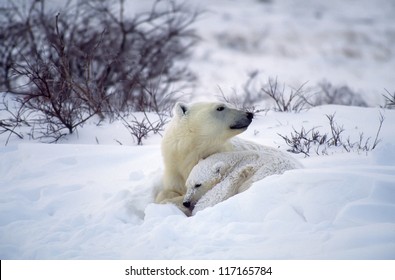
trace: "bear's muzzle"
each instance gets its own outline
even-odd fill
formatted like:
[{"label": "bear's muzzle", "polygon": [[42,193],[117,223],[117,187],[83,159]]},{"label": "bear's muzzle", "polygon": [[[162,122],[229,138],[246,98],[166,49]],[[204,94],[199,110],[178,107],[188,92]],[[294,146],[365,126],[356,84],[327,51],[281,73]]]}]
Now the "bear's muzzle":
[{"label": "bear's muzzle", "polygon": [[244,129],[248,127],[251,123],[254,116],[254,114],[250,112],[247,112],[245,116],[245,117],[242,118],[236,121],[236,123],[230,126],[230,129]]},{"label": "bear's muzzle", "polygon": [[192,204],[188,201],[184,201],[183,204],[184,207],[189,208],[191,205]]}]

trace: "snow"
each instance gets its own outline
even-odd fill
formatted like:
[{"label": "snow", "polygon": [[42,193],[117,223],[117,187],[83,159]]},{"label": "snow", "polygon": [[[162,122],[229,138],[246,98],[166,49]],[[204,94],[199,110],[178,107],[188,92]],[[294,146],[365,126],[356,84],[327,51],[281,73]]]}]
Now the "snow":
[{"label": "snow", "polygon": [[[250,189],[214,206],[198,212],[192,217],[187,217],[174,205],[158,205],[153,203],[155,189],[163,169],[160,153],[159,143],[142,146],[19,143],[0,148],[0,258],[5,259],[238,259],[333,259],[379,259],[395,257],[395,160],[394,129],[390,126],[395,120],[395,111],[387,110],[383,130],[383,140],[375,150],[367,153],[349,153],[337,151],[326,156],[297,157],[306,168],[287,171],[281,175],[273,175],[254,183]],[[266,121],[257,119],[253,122],[255,129],[268,132],[275,118],[280,123],[297,125],[297,119],[320,119],[323,107],[297,114],[276,113]],[[356,115],[369,114],[371,122],[353,121],[355,125],[368,132],[370,127],[376,127],[376,111],[363,108],[353,108],[338,106],[329,107],[345,116],[349,110],[355,111]],[[265,135],[249,136],[250,129],[242,136],[260,142],[268,142]],[[268,138],[280,142],[279,135]],[[339,118],[339,122],[348,120]]]},{"label": "snow", "polygon": [[[160,151],[160,134],[147,139],[144,146],[137,146],[120,122],[98,126],[93,121],[59,144],[43,144],[32,140],[11,138],[7,145],[0,148],[0,259],[395,259],[395,111],[376,107],[382,103],[383,88],[394,91],[395,56],[391,47],[395,43],[394,4],[391,0],[369,1],[293,1],[289,0],[259,1],[204,0],[192,2],[209,10],[196,25],[203,42],[197,47],[190,65],[198,76],[194,99],[211,99],[218,94],[218,85],[226,92],[240,88],[246,77],[246,71],[259,69],[265,77],[276,77],[290,85],[297,86],[307,81],[312,85],[325,79],[336,84],[346,84],[358,91],[375,107],[365,108],[330,105],[316,107],[299,113],[262,112],[256,116],[248,130],[239,136],[243,138],[286,151],[287,147],[279,134],[288,135],[295,129],[315,127],[324,132],[330,132],[326,115],[335,113],[336,122],[344,126],[345,136],[357,141],[361,132],[373,141],[377,131],[380,111],[385,118],[380,135],[381,141],[374,151],[355,151],[348,153],[341,149],[329,149],[327,155],[296,156],[305,168],[288,171],[281,175],[273,175],[256,182],[246,191],[187,218],[175,205],[160,205],[152,203],[163,168]],[[2,134],[0,143],[5,143],[8,135]]]}]

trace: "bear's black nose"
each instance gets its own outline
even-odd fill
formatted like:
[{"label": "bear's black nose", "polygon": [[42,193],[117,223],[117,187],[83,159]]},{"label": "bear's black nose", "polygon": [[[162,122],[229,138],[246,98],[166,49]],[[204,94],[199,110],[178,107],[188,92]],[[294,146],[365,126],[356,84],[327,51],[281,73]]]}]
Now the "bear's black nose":
[{"label": "bear's black nose", "polygon": [[251,112],[247,112],[247,118],[250,120],[252,120],[254,116],[255,115]]},{"label": "bear's black nose", "polygon": [[183,201],[183,205],[187,208],[191,207],[190,206],[190,202],[186,202],[188,201],[184,202]]}]

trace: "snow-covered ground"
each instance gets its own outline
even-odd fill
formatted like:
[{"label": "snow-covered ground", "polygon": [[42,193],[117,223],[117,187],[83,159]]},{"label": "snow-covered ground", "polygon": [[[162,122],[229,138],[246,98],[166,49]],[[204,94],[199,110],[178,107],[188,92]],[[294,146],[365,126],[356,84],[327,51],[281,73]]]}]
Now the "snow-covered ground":
[{"label": "snow-covered ground", "polygon": [[[0,255],[2,259],[189,259],[255,259],[259,258],[280,259],[352,258],[357,259],[395,258],[395,147],[393,143],[395,132],[392,125],[395,121],[395,111],[384,111],[386,117],[381,134],[382,141],[374,151],[367,153],[346,153],[335,150],[326,156],[299,157],[306,169],[289,171],[282,175],[270,176],[254,184],[251,189],[211,208],[206,209],[188,218],[173,205],[157,205],[152,203],[154,187],[160,178],[162,167],[159,142],[144,146],[131,146],[72,144],[44,144],[22,143],[0,148]],[[276,133],[290,131],[294,127],[325,123],[325,114],[336,111],[339,122],[343,121],[348,135],[355,138],[358,130],[373,136],[378,125],[377,115],[379,110],[336,106],[324,106],[297,114],[271,113],[257,118],[243,137],[251,140],[286,149],[285,145]],[[114,131],[110,125],[107,129],[109,135]]]},{"label": "snow-covered ground", "polygon": [[[240,137],[284,150],[289,148],[278,134],[289,135],[295,129],[315,127],[323,132],[330,132],[326,114],[336,113],[335,121],[345,128],[344,136],[357,142],[361,132],[373,142],[378,128],[380,111],[385,118],[380,135],[381,141],[375,150],[368,152],[357,151],[348,153],[340,149],[329,149],[326,155],[296,156],[306,168],[272,176],[257,182],[247,191],[212,207],[199,212],[194,217],[187,217],[174,206],[153,204],[153,195],[163,169],[159,145],[160,135],[151,137],[138,147],[120,123],[85,126],[60,144],[46,144],[12,138],[7,145],[0,148],[0,259],[298,259],[395,259],[395,110],[327,105],[296,113],[267,112],[257,115],[250,128]],[[382,104],[383,89],[395,90],[395,60],[393,46],[395,42],[395,4],[392,0],[369,1],[301,1],[282,0],[264,1],[204,1],[188,1],[209,10],[196,25],[203,41],[197,48],[190,65],[198,76],[195,94],[206,99],[218,95],[218,85],[226,92],[240,87],[246,78],[246,71],[258,69],[263,73],[263,78],[276,77],[295,87],[307,81],[313,85],[324,79],[336,84],[346,84],[358,91],[373,105]],[[7,134],[0,136],[0,143],[5,143]]]}]

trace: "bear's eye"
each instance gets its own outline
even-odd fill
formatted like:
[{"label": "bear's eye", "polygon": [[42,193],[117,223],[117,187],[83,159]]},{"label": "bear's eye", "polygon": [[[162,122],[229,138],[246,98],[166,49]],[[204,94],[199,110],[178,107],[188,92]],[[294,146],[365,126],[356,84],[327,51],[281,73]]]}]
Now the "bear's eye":
[{"label": "bear's eye", "polygon": [[201,187],[201,184],[195,184],[195,188],[197,188]]},{"label": "bear's eye", "polygon": [[217,111],[222,111],[226,108],[223,106],[221,106],[217,108]]}]

